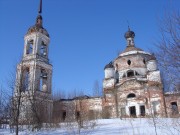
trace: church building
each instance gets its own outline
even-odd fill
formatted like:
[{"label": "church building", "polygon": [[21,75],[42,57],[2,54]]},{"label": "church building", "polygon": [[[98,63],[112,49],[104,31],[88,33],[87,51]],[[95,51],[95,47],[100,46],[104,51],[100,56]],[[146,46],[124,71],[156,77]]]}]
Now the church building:
[{"label": "church building", "polygon": [[[48,50],[50,39],[49,35],[47,31],[43,26],[43,19],[41,15],[42,9],[42,0],[40,2],[40,4],[39,13],[33,26],[29,28],[25,36],[24,37],[24,49],[23,56],[21,61],[17,66],[16,80],[14,93],[14,97],[15,115],[19,116],[20,120],[24,120],[22,121],[26,123],[27,121],[30,123],[36,121],[37,123],[40,122],[50,122],[52,115],[53,104],[52,95],[52,66],[49,62],[48,55]],[[20,110],[19,112],[17,111]]]},{"label": "church building", "polygon": [[96,118],[139,117],[151,117],[155,116],[160,117],[171,117],[175,115],[179,116],[180,112],[180,93],[163,93],[163,85],[160,73],[160,71],[157,66],[157,61],[154,55],[144,51],[136,46],[134,40],[135,34],[129,27],[124,36],[127,42],[125,50],[119,54],[116,58],[107,64],[104,69],[105,75],[103,82],[103,97],[94,97],[86,96],[75,97],[71,99],[61,99],[54,101],[52,99],[52,74],[53,70],[48,58],[49,50],[50,37],[47,30],[43,26],[43,17],[41,16],[42,10],[42,0],[40,0],[39,12],[34,25],[28,29],[24,37],[24,50],[22,59],[18,65],[17,64],[16,80],[15,88],[13,98],[15,110],[21,109],[14,114],[19,113],[19,119],[24,123],[30,123],[36,121],[36,123],[41,122],[51,122],[55,120],[56,122],[65,121],[69,119],[73,119],[76,120],[81,118],[92,119]]},{"label": "church building", "polygon": [[103,107],[109,113],[110,117],[129,117],[127,116],[140,117],[155,114],[159,116],[165,116],[165,103],[163,91],[163,87],[161,79],[160,72],[157,67],[157,62],[155,56],[136,47],[134,41],[135,33],[129,29],[124,36],[127,42],[125,50],[119,54],[119,56],[106,65],[104,69],[105,73],[105,77],[103,83],[104,95],[105,103]]}]

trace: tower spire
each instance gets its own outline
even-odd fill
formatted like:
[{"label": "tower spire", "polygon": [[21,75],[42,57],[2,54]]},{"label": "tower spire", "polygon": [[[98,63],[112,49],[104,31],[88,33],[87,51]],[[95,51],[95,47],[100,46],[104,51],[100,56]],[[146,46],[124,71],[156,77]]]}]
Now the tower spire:
[{"label": "tower spire", "polygon": [[42,27],[42,15],[41,17],[42,9],[42,0],[40,0],[39,8],[38,13],[39,13],[36,19],[36,24],[38,27]]},{"label": "tower spire", "polygon": [[39,10],[38,13],[41,14],[42,12],[42,0],[40,0]]}]

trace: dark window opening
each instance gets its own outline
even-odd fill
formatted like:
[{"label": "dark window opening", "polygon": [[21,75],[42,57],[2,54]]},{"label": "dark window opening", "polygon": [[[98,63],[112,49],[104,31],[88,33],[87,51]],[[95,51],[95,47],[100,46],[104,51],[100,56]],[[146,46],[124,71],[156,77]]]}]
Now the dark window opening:
[{"label": "dark window opening", "polygon": [[63,111],[62,116],[62,120],[65,121],[66,117],[66,111]]},{"label": "dark window opening", "polygon": [[132,71],[128,71],[127,73],[127,77],[131,77],[134,76],[134,72]]},{"label": "dark window opening", "polygon": [[146,64],[145,58],[144,60],[143,58],[143,63]]},{"label": "dark window opening", "polygon": [[131,65],[131,61],[129,59],[127,62],[128,65]]},{"label": "dark window opening", "polygon": [[171,105],[172,115],[177,114],[178,114],[178,109],[177,102],[171,102]]},{"label": "dark window opening", "polygon": [[136,97],[135,94],[132,93],[128,95],[127,98],[132,98]]},{"label": "dark window opening", "polygon": [[145,116],[145,106],[143,105],[144,106],[140,106],[140,114],[141,116]]},{"label": "dark window opening", "polygon": [[130,116],[132,117],[136,117],[136,110],[135,106],[130,106],[132,107],[129,107]]},{"label": "dark window opening", "polygon": [[76,118],[77,120],[80,119],[80,112],[78,110],[76,113]]},{"label": "dark window opening", "polygon": [[119,83],[119,74],[117,70],[115,76],[116,74],[116,83]]}]

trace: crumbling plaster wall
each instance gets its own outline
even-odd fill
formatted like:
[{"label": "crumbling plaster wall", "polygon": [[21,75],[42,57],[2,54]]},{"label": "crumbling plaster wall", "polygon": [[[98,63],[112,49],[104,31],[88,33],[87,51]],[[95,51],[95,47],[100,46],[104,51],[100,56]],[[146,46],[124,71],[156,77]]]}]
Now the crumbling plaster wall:
[{"label": "crumbling plaster wall", "polygon": [[[164,95],[165,97],[165,101],[167,113],[168,118],[169,117],[179,117],[180,115],[180,94],[178,93],[169,93]],[[173,102],[176,102],[177,104],[178,111],[177,109],[178,113],[179,114],[173,114],[172,107],[171,103]]]}]

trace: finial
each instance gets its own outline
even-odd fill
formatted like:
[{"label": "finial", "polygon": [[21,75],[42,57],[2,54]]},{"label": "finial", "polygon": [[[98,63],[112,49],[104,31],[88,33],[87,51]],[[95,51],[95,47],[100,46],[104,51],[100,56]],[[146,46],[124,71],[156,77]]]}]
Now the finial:
[{"label": "finial", "polygon": [[128,31],[130,31],[130,28],[128,24]]},{"label": "finial", "polygon": [[129,23],[128,20],[126,20],[128,25],[128,31],[130,31]]},{"label": "finial", "polygon": [[42,15],[41,17],[42,9],[42,0],[40,0],[40,3],[38,13],[39,13],[36,19],[36,25],[39,25],[37,26],[42,27]]},{"label": "finial", "polygon": [[40,0],[39,10],[38,13],[41,14],[42,12],[42,0]]}]

